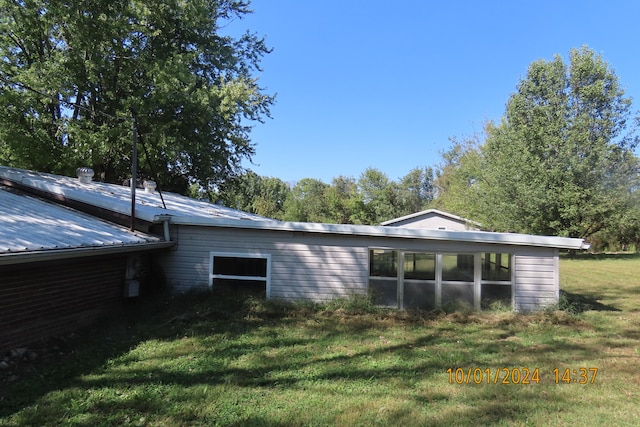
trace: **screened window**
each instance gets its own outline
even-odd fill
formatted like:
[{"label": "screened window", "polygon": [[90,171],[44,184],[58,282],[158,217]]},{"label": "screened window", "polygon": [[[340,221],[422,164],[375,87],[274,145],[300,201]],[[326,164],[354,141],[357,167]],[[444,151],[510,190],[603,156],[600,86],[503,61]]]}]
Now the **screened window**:
[{"label": "screened window", "polygon": [[512,305],[513,284],[512,280],[511,255],[507,253],[436,253],[383,249],[369,249],[369,289],[376,303],[381,305],[404,308],[432,309],[438,307],[450,307],[467,306],[480,309]]},{"label": "screened window", "polygon": [[397,251],[378,249],[372,249],[370,252],[370,276],[387,277],[397,277],[397,258],[398,256]]},{"label": "screened window", "polygon": [[483,253],[481,262],[482,266],[482,281],[511,281],[511,258],[510,254],[500,253]]},{"label": "screened window", "polygon": [[393,250],[375,249],[371,249],[369,254],[370,270],[369,289],[372,297],[376,304],[387,306],[397,306],[397,296],[398,252]]},{"label": "screened window", "polygon": [[442,281],[457,281],[474,282],[474,256],[471,254],[442,254]]},{"label": "screened window", "polygon": [[430,280],[435,280],[436,264],[436,256],[432,253],[405,253],[404,264],[404,275],[405,279]]}]

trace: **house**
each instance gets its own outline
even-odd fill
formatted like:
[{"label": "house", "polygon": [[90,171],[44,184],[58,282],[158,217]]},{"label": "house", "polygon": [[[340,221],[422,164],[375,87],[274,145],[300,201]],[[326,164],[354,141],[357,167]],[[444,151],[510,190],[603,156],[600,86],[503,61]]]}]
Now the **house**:
[{"label": "house", "polygon": [[458,231],[471,230],[480,230],[480,224],[474,221],[435,209],[428,209],[423,211],[392,219],[381,223],[382,226],[389,226],[411,228],[434,229]]},{"label": "house", "polygon": [[95,319],[122,301],[124,291],[136,294],[150,269],[151,252],[167,248],[173,244],[159,237],[139,232],[133,232],[109,222],[29,195],[13,187],[0,185],[0,351],[70,331]]},{"label": "house", "polygon": [[[220,287],[253,287],[263,290],[266,297],[289,301],[304,299],[320,301],[357,294],[371,293],[379,304],[402,308],[432,308],[462,303],[479,310],[498,301],[518,311],[536,310],[557,302],[559,295],[559,250],[589,248],[582,239],[518,234],[402,227],[303,223],[277,221],[174,194],[150,190],[137,193],[135,209],[136,229],[158,236],[170,247],[152,254],[173,292]],[[0,167],[0,179],[14,186],[111,220],[131,219],[130,188],[122,186],[93,182],[82,182],[78,179]]]}]

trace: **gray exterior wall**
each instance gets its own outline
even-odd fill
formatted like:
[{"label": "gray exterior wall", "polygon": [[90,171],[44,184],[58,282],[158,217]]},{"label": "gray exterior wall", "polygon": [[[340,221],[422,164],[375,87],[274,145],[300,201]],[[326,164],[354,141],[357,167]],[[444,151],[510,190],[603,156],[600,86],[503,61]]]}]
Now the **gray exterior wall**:
[{"label": "gray exterior wall", "polygon": [[384,248],[451,253],[477,253],[490,252],[509,253],[513,255],[514,281],[514,309],[521,311],[534,310],[557,302],[559,292],[558,249],[481,243],[471,243],[418,239],[373,237],[309,233],[303,232],[188,226],[171,226],[171,239],[177,242],[176,246],[162,254],[160,262],[172,291],[180,293],[193,289],[209,289],[210,254],[214,252],[241,253],[271,255],[271,273],[268,297],[289,300],[309,299],[319,301],[354,294],[367,294],[369,280],[369,248]]}]

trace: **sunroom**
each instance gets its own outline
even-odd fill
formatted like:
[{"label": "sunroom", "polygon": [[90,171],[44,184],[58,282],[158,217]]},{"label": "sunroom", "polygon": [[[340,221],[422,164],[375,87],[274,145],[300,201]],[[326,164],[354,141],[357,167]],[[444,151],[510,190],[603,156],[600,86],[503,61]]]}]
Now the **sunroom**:
[{"label": "sunroom", "polygon": [[476,310],[500,307],[511,309],[514,305],[514,274],[513,257],[511,253],[499,252],[453,253],[433,251],[429,252],[420,252],[408,250],[369,248],[369,290],[375,302],[380,305],[405,309],[417,308],[422,309],[429,309],[455,307],[468,307]]}]

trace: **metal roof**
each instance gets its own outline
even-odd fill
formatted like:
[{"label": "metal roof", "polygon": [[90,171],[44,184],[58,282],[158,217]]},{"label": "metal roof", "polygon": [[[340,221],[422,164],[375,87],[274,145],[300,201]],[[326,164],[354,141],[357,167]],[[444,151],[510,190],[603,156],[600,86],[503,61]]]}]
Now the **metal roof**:
[{"label": "metal roof", "polygon": [[[15,168],[0,166],[0,177],[29,187],[102,208],[125,215],[131,215],[131,190],[129,186],[102,183],[93,181],[89,183],[82,183],[76,178],[33,172]],[[172,217],[237,219],[242,220],[264,220],[268,218],[226,207],[168,192],[162,192],[162,198],[158,192],[149,193],[139,188],[136,192],[136,207],[135,214],[137,218],[151,222],[156,222],[168,215]],[[163,207],[162,199],[163,199],[167,209]]]},{"label": "metal roof", "polygon": [[[361,236],[415,239],[443,240],[478,243],[548,247],[564,249],[588,249],[589,245],[582,239],[509,233],[502,233],[475,231],[456,231],[379,226],[288,222],[279,221],[171,193],[162,193],[168,209],[163,209],[159,193],[147,193],[141,190],[136,193],[136,217],[151,222],[169,221],[173,224],[183,225],[240,228]],[[79,183],[78,179],[28,171],[0,166],[0,177],[30,187],[130,216],[130,187],[94,182],[86,184]]]},{"label": "metal roof", "polygon": [[144,246],[154,246],[165,243],[161,238],[138,232],[132,232],[124,228],[77,211],[21,194],[15,194],[0,186],[0,257],[7,258],[11,256],[40,252],[64,251],[77,253],[81,251],[107,248],[121,250],[125,247],[129,249],[136,247],[142,250]]}]

